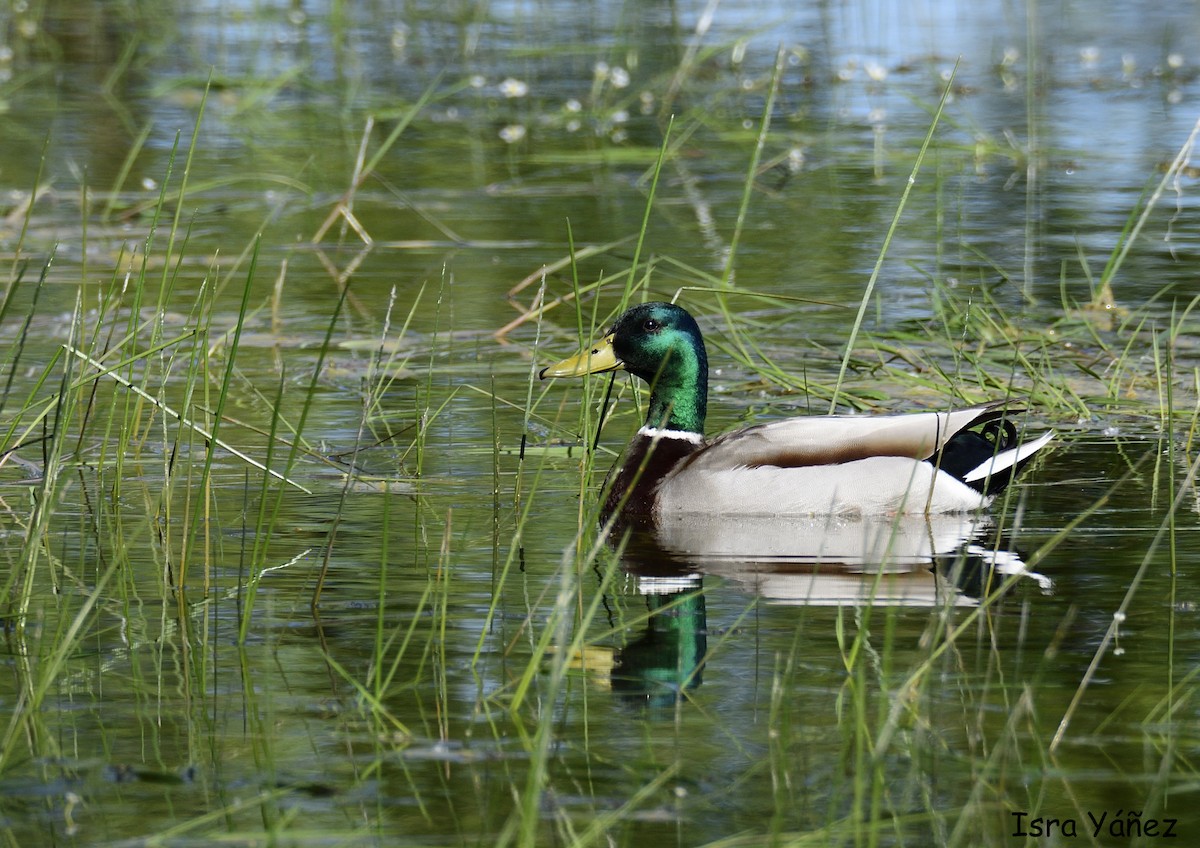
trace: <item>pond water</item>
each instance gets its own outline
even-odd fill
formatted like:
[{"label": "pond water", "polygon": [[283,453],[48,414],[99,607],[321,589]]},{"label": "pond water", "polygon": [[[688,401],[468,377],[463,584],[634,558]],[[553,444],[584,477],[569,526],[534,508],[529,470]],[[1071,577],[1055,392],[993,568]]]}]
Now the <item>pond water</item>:
[{"label": "pond water", "polygon": [[[620,2],[221,3],[15,2],[0,8],[0,260],[6,291],[0,316],[4,674],[0,689],[0,827],[8,844],[355,844],[872,845],[1155,844],[1167,830],[1196,841],[1200,595],[1193,449],[1200,371],[1194,314],[1200,229],[1191,139],[1200,116],[1200,18],[1193,3],[1079,4]],[[592,457],[604,381],[536,381],[535,371],[589,341],[625,297],[670,299],[682,288],[710,343],[710,432],[809,412],[937,409],[1015,393],[1030,398],[1024,428],[1059,432],[1053,446],[986,516],[923,520],[712,521],[609,544],[595,521],[602,475],[640,421],[632,384],[622,380]]]}]

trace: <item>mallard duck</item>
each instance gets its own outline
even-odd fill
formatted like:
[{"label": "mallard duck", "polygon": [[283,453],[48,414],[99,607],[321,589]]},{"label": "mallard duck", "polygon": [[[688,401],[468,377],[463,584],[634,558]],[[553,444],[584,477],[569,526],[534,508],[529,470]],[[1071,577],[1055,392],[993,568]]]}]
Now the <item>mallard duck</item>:
[{"label": "mallard duck", "polygon": [[1053,431],[1020,445],[1011,415],[1020,411],[1009,399],[949,411],[888,415],[840,415],[800,417],[752,426],[707,441],[704,436],[707,395],[707,357],[700,329],[687,310],[667,302],[648,302],[623,313],[600,342],[540,372],[541,378],[583,375],[625,369],[651,385],[646,421],[609,475],[604,516],[620,511],[622,516],[659,521],[675,515],[886,515],[975,511],[986,506],[1053,437]]}]

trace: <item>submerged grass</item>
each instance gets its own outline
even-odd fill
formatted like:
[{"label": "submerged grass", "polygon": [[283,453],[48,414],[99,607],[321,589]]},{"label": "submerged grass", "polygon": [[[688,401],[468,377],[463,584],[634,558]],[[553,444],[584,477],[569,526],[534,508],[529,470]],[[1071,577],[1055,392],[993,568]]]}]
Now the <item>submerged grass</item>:
[{"label": "submerged grass", "polygon": [[[266,542],[275,534],[280,515],[263,510],[276,492],[307,489],[291,477],[313,391],[301,405],[298,423],[282,423],[286,412],[277,393],[263,461],[224,434],[242,330],[258,275],[256,238],[230,331],[220,342],[224,368],[218,371],[208,345],[219,310],[213,292],[217,268],[209,269],[182,330],[168,335],[187,238],[179,208],[166,224],[165,251],[175,262],[151,262],[167,208],[167,174],[138,259],[117,263],[135,268],[96,292],[96,307],[88,309],[90,285],[81,284],[62,346],[49,357],[19,404],[6,395],[2,456],[26,472],[27,516],[7,511],[21,529],[20,546],[9,548],[2,603],[15,672],[12,704],[0,740],[0,774],[35,773],[51,783],[57,771],[73,771],[55,715],[99,681],[79,658],[88,654],[87,644],[111,639],[111,617],[121,621],[124,650],[132,658],[175,646],[187,711],[208,702],[212,627],[229,603],[237,604],[243,641],[254,616],[254,592],[264,572],[294,563],[268,564]],[[220,573],[227,558],[220,540],[228,524],[216,492],[229,486],[215,481],[218,465],[227,480],[229,457],[244,464],[243,493],[257,492],[260,508],[253,529],[256,543],[246,567],[254,576],[230,587]],[[0,311],[8,317],[16,307],[23,271],[15,265]],[[280,431],[296,435],[281,472],[272,467]],[[23,343],[8,350],[6,379],[12,388],[22,364]],[[199,130],[198,122],[176,194],[183,197]],[[22,343],[39,315],[36,291],[23,321]],[[166,679],[142,682],[161,694]],[[37,461],[21,458],[33,447],[40,455]],[[144,616],[154,607],[162,611],[158,621]],[[53,262],[53,254],[43,267],[43,282]]]}]

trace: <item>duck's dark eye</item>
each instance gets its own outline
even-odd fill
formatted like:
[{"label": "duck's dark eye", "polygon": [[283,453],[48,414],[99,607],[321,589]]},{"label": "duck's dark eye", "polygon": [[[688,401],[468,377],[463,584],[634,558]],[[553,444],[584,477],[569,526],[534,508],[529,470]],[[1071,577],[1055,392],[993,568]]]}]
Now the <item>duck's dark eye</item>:
[{"label": "duck's dark eye", "polygon": [[650,332],[655,332],[661,328],[661,323],[655,319],[651,318],[647,318],[643,324],[643,330]]}]

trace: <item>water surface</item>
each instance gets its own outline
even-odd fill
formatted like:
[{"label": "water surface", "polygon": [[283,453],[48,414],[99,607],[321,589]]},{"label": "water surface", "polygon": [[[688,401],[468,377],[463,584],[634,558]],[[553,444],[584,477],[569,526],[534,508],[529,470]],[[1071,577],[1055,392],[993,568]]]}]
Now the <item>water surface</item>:
[{"label": "water surface", "polygon": [[[1200,833],[1189,752],[1195,743],[1196,499],[1170,511],[1191,464],[1195,171],[1168,171],[1200,115],[1200,21],[1192,3],[1136,4],[1100,12],[1081,4],[214,4],[115,10],[96,2],[0,11],[0,244],[10,294],[0,330],[5,341],[4,429],[30,433],[3,472],[7,683],[0,818],[11,843],[696,844],[1014,844],[1028,840],[1033,817],[1178,819],[1181,836]],[[680,286],[729,286],[727,315],[711,293],[688,291],[682,301],[701,318],[713,366],[709,430],[826,409],[861,299],[946,85],[948,98],[882,264],[839,396],[839,409],[926,409],[1012,390],[1038,398],[1025,426],[1060,440],[987,520],[952,533],[918,523],[911,535],[931,543],[905,562],[890,550],[880,563],[828,557],[832,528],[751,528],[767,552],[718,534],[635,542],[620,554],[596,542],[595,487],[638,422],[627,387],[606,424],[594,462],[583,462],[604,384],[531,383],[533,370],[572,351],[618,307],[651,191],[651,173],[672,123],[634,280],[639,298],[673,296]],[[199,485],[207,443],[112,380],[99,381],[90,417],[47,417],[46,435],[70,443],[51,498],[34,417],[73,360],[61,347],[118,350],[126,377],[202,421],[217,406],[234,325],[250,279],[245,325],[228,387],[221,438],[279,468],[283,447],[268,454],[268,433],[304,415],[302,458],[290,477],[306,490],[262,480],[261,471],[218,449],[207,490]],[[540,269],[580,252],[577,268],[553,266],[544,299],[564,304],[496,335],[535,304]],[[767,131],[741,229],[737,225],[774,68],[781,64]],[[1103,269],[1154,200],[1101,298]],[[393,356],[391,379],[372,370],[378,339]],[[364,161],[401,132],[357,186],[360,145]],[[1098,844],[1127,844],[1126,833],[1100,833]],[[1022,560],[1035,575],[990,566]]]}]

